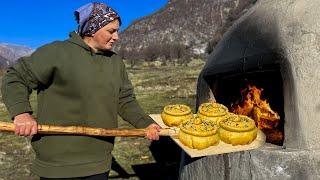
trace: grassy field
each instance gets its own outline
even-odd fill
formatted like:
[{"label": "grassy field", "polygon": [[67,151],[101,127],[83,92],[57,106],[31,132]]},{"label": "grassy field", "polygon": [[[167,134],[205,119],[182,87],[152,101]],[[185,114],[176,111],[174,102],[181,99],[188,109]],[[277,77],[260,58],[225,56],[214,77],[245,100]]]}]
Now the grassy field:
[{"label": "grassy field", "polygon": [[[129,76],[134,86],[138,101],[145,111],[150,114],[157,114],[161,113],[163,107],[168,104],[181,103],[189,105],[194,109],[195,103],[196,84],[197,78],[202,68],[204,63],[200,61],[196,61],[188,66],[163,66],[151,67],[141,66],[133,68],[128,68]],[[180,150],[178,146],[168,138],[162,137],[158,142],[152,142],[143,138],[116,138],[113,154],[115,160],[113,164],[113,169],[110,174],[110,179],[148,179],[152,177],[157,177],[163,179],[175,179],[175,173],[179,166]],[[11,134],[0,132],[0,180],[30,180],[39,178],[28,171],[34,157],[33,151],[29,143],[29,139]],[[8,115],[2,102],[0,105],[0,121],[8,120]],[[119,118],[119,127],[132,127],[131,125]],[[30,98],[31,103],[35,110],[36,98],[34,94]]]}]

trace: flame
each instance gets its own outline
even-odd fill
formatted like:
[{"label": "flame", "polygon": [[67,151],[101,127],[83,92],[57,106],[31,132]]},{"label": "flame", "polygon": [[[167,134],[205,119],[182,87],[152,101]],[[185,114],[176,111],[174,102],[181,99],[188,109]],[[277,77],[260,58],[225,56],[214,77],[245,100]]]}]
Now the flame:
[{"label": "flame", "polygon": [[261,96],[263,90],[261,87],[260,89],[255,86],[253,86],[249,85],[248,87],[242,90],[241,89],[242,98],[240,102],[235,104],[231,105],[230,111],[236,114],[239,114],[248,116],[255,120],[257,127],[265,132],[267,136],[267,140],[270,142],[280,142],[283,138],[283,133],[277,129],[278,126],[280,121],[280,117],[278,113],[273,111],[270,106],[270,105],[267,100],[263,100],[262,101]]}]

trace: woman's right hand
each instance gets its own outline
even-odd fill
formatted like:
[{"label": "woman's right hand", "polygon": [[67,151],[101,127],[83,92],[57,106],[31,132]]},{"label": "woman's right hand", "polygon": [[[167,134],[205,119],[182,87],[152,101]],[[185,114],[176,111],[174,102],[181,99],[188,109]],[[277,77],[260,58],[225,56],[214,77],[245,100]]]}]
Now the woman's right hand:
[{"label": "woman's right hand", "polygon": [[14,117],[15,133],[16,135],[25,136],[32,136],[35,134],[37,134],[37,123],[33,117],[33,116],[28,113],[23,113]]}]

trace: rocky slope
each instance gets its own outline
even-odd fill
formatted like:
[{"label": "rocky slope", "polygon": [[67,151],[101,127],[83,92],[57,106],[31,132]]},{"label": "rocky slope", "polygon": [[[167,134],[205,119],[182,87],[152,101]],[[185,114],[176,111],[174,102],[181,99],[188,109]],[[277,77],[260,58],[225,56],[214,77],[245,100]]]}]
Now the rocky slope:
[{"label": "rocky slope", "polygon": [[33,51],[31,48],[24,46],[9,44],[4,43],[0,43],[0,68],[5,68],[10,65],[15,63],[18,58],[31,54]]},{"label": "rocky slope", "polygon": [[0,57],[0,69],[5,69],[6,68],[10,65],[10,61],[7,59],[1,56]]},{"label": "rocky slope", "polygon": [[128,51],[133,50],[140,50],[144,49],[152,44],[168,44],[172,43],[186,45],[195,54],[200,54],[204,53],[209,40],[220,39],[222,33],[231,25],[233,21],[242,15],[249,8],[254,4],[255,0],[169,0],[168,4],[163,8],[151,15],[140,19],[131,24],[131,25],[120,34],[120,39],[115,47],[115,51],[120,51],[124,49]]}]

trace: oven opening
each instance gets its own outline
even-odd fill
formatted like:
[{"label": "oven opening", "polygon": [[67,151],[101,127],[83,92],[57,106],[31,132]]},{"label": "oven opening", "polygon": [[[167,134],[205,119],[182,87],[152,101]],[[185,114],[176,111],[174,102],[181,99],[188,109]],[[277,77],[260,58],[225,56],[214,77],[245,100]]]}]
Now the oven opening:
[{"label": "oven opening", "polygon": [[229,111],[236,114],[240,114],[248,116],[255,120],[256,126],[266,134],[266,141],[274,145],[283,146],[285,136],[284,129],[285,116],[284,111],[283,81],[280,68],[280,65],[274,65],[272,66],[263,68],[258,70],[234,73],[235,72],[229,73],[217,74],[213,76],[207,76],[206,79],[210,87],[217,102],[223,104],[228,107]]}]

